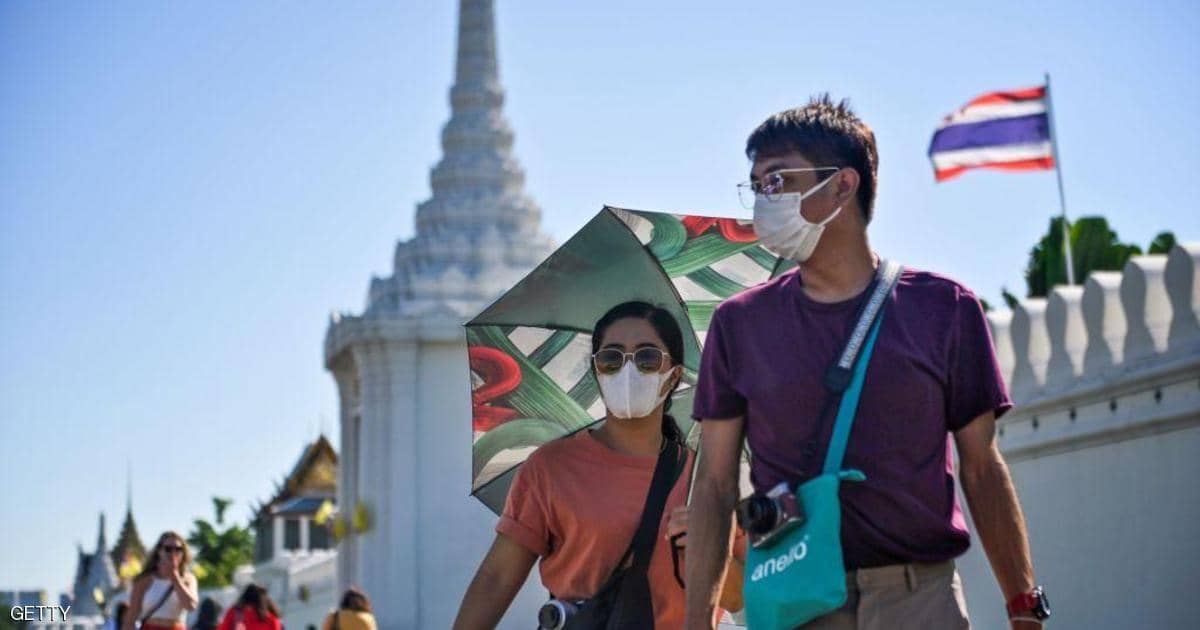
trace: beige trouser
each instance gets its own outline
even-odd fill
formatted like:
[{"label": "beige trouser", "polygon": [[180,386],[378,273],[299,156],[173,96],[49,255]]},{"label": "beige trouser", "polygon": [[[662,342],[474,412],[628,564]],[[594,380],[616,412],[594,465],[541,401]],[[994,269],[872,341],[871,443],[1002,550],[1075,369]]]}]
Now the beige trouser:
[{"label": "beige trouser", "polygon": [[943,563],[896,565],[853,571],[847,574],[848,601],[841,609],[802,626],[803,630],[914,630],[969,629],[970,625],[960,578],[951,560]]}]

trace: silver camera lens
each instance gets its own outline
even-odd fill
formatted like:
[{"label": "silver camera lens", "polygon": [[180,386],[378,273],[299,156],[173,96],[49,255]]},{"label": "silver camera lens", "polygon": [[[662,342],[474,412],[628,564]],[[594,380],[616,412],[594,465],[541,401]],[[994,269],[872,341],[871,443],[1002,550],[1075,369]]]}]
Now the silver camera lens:
[{"label": "silver camera lens", "polygon": [[566,602],[556,599],[552,599],[542,606],[538,613],[538,618],[539,630],[560,630],[565,627],[567,620],[578,610],[578,606],[570,602]]}]

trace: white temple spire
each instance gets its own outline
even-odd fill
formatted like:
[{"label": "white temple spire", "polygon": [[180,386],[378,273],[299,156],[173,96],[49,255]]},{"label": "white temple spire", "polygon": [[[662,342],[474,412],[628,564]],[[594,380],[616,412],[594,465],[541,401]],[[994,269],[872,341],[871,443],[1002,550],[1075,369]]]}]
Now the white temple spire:
[{"label": "white temple spire", "polygon": [[502,112],[504,95],[498,79],[495,24],[492,0],[461,0],[455,79],[450,91],[451,115],[441,134],[443,157],[430,172],[431,197],[417,206],[415,238],[397,244],[392,277],[373,279],[367,301],[367,316],[387,314],[409,317],[448,315],[463,317],[474,313],[515,283],[552,250],[552,241],[540,231],[540,209],[524,192],[524,173],[512,153],[514,135]]}]

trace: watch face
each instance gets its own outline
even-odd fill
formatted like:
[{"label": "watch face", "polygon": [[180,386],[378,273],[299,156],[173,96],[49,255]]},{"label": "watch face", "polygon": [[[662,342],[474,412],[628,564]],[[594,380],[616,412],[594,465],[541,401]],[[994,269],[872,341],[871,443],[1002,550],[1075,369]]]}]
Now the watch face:
[{"label": "watch face", "polygon": [[1046,620],[1050,615],[1051,611],[1048,599],[1043,589],[1039,587],[1036,592],[1038,603],[1034,611],[1035,616],[1040,620]]}]

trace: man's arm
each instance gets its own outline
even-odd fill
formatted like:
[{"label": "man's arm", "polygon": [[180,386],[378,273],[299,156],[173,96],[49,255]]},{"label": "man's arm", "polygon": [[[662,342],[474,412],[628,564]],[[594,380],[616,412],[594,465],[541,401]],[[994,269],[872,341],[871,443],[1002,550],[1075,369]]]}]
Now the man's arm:
[{"label": "man's arm", "polygon": [[[1024,517],[1006,464],[995,440],[995,418],[993,412],[987,412],[972,421],[954,434],[960,461],[960,479],[978,535],[1006,602],[1019,594],[1029,591],[1035,586],[1035,582]],[[1017,621],[1012,627],[1021,627]]]},{"label": "man's arm", "polygon": [[729,553],[732,527],[732,514],[738,495],[739,456],[741,448],[744,418],[739,417],[728,420],[704,420],[702,426],[700,455],[689,512],[688,559],[686,566],[686,629],[713,628],[713,614],[723,579]]}]

